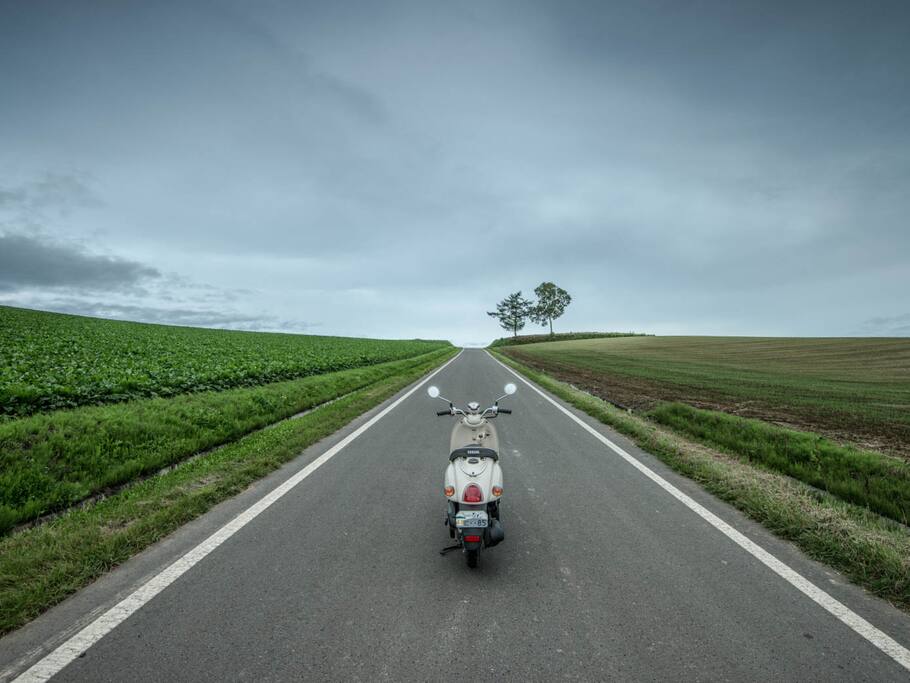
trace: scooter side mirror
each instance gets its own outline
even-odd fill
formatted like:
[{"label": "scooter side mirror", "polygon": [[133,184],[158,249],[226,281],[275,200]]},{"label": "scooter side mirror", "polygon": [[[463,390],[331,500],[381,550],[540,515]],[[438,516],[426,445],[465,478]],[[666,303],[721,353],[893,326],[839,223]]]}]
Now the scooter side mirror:
[{"label": "scooter side mirror", "polygon": [[517,390],[517,386],[513,383],[507,383],[504,387],[504,391],[506,395],[513,395]]},{"label": "scooter side mirror", "polygon": [[435,385],[431,385],[427,390],[428,395],[432,398],[438,398],[440,395],[440,390]]}]

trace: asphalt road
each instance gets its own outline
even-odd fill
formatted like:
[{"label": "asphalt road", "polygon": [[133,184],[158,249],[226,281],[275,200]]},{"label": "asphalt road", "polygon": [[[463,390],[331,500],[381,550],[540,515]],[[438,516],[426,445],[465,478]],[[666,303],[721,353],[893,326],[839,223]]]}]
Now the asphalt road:
[{"label": "asphalt road", "polygon": [[[519,392],[502,404],[515,414],[498,418],[505,492],[502,515],[507,540],[483,555],[479,569],[469,570],[460,552],[442,556],[437,551],[448,544],[441,490],[451,418],[435,418],[438,403],[417,391],[61,671],[55,681],[264,680],[430,680],[462,678],[696,680],[908,680],[908,671],[723,535],[501,367],[483,351],[469,349],[431,381],[458,402],[494,399],[508,380],[519,384]],[[218,509],[1,644],[7,647],[6,665],[15,652],[29,652],[33,662],[68,633],[85,624],[232,515],[326,450],[329,439],[244,496]],[[596,428],[693,498],[906,647],[910,619],[808,559],[599,424]]]}]

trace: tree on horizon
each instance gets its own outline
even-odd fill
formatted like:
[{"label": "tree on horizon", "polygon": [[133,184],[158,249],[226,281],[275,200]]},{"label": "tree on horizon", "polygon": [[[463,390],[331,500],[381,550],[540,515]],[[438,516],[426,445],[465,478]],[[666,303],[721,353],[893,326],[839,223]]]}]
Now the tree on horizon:
[{"label": "tree on horizon", "polygon": [[551,337],[553,333],[553,320],[562,316],[572,299],[568,292],[551,282],[543,282],[534,290],[538,299],[537,303],[533,306],[530,315],[532,321],[543,326],[549,325]]},{"label": "tree on horizon", "polygon": [[531,316],[533,305],[529,300],[523,298],[520,290],[509,295],[503,300],[497,304],[497,310],[492,312],[487,312],[488,315],[497,319],[503,329],[512,332],[513,337],[517,337],[517,332],[524,327],[527,319]]}]

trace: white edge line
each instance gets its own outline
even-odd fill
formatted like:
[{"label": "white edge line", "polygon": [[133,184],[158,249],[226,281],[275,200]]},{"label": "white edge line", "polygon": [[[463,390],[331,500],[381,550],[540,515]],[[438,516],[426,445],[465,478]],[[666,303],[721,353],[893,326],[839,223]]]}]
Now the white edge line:
[{"label": "white edge line", "polygon": [[245,510],[118,603],[14,679],[16,683],[47,681],[161,592],[241,529],[380,420],[463,353],[463,348],[458,354],[423,378],[411,389],[269,493]]},{"label": "white edge line", "polygon": [[490,354],[491,358],[526,384],[622,458],[703,519],[808,597],[905,668],[910,670],[910,651],[892,638],[880,630],[761,547],[667,481],[563,406],[523,376]]}]

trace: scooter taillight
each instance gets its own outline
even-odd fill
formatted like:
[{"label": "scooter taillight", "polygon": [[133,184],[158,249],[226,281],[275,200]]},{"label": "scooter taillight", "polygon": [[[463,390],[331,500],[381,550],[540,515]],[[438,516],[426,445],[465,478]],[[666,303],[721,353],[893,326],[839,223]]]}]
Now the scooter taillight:
[{"label": "scooter taillight", "polygon": [[468,503],[481,503],[483,500],[483,495],[480,487],[476,484],[470,483],[465,489],[463,495],[463,502]]}]

